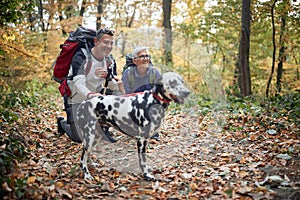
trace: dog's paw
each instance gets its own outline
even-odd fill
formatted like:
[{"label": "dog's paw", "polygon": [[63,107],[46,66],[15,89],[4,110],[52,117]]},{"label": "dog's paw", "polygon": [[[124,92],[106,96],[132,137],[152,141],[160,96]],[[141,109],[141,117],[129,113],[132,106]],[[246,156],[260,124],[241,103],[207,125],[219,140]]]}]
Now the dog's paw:
[{"label": "dog's paw", "polygon": [[89,173],[85,173],[84,176],[84,180],[89,180],[93,181],[94,180],[93,176]]},{"label": "dog's paw", "polygon": [[144,173],[144,180],[149,181],[156,181],[156,178],[152,175],[148,173]]},{"label": "dog's paw", "polygon": [[99,164],[95,162],[94,162],[90,164],[92,165],[91,166],[95,168],[98,167],[100,167],[100,164]]}]

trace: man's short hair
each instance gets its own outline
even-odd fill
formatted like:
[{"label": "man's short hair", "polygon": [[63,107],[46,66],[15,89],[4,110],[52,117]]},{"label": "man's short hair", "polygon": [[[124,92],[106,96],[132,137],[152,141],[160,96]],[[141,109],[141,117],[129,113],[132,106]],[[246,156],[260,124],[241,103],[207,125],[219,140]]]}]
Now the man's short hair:
[{"label": "man's short hair", "polygon": [[96,33],[96,38],[99,39],[105,34],[107,34],[111,36],[114,36],[114,32],[115,34],[114,30],[113,30],[106,28],[103,28],[99,29]]}]

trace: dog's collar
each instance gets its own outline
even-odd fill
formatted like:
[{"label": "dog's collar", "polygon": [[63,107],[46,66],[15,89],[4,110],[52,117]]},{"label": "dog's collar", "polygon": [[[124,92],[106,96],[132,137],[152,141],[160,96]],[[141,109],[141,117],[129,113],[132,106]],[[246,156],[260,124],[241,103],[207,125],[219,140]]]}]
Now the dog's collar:
[{"label": "dog's collar", "polygon": [[152,93],[155,99],[156,98],[158,101],[168,104],[173,100],[163,98],[161,97],[157,94],[153,92]]}]

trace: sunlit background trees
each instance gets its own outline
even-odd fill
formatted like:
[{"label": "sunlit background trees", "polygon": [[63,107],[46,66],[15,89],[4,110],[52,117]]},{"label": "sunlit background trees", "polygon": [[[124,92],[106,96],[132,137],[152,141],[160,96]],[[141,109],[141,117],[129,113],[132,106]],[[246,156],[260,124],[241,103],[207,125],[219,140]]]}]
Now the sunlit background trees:
[{"label": "sunlit background trees", "polygon": [[[257,0],[249,1],[249,17],[243,18],[242,5],[248,1],[228,0],[217,1],[209,0],[179,0],[146,1],[134,0],[130,1],[102,0],[95,1],[83,0],[78,2],[72,1],[35,1],[15,0],[11,1],[2,1],[0,10],[1,14],[0,22],[1,30],[0,48],[1,64],[0,72],[2,88],[9,88],[16,85],[22,85],[24,81],[30,81],[33,77],[51,81],[51,65],[60,51],[59,46],[66,38],[69,32],[80,26],[96,29],[103,27],[115,28],[117,34],[114,53],[118,63],[120,74],[125,60],[124,56],[137,45],[146,45],[150,47],[154,62],[161,71],[173,70],[182,73],[195,91],[212,97],[217,96],[235,95],[244,97],[251,94],[264,96],[273,95],[299,90],[299,29],[300,25],[299,6],[299,1],[293,0],[284,1],[276,0]],[[248,58],[249,79],[251,84],[250,92],[242,93],[240,76],[246,68],[241,68],[241,58]],[[244,48],[240,49],[242,39],[241,34],[246,36],[245,41],[249,43],[249,55],[243,56]],[[249,19],[250,29],[244,27],[245,19]]]}]

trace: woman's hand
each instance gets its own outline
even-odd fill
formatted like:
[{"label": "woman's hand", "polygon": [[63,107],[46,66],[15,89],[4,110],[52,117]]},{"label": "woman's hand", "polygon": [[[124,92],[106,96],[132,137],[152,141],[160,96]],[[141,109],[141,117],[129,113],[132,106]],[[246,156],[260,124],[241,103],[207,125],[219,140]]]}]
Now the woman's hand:
[{"label": "woman's hand", "polygon": [[115,78],[116,81],[118,85],[119,89],[119,91],[123,94],[125,94],[124,84],[122,80],[118,78]]}]

